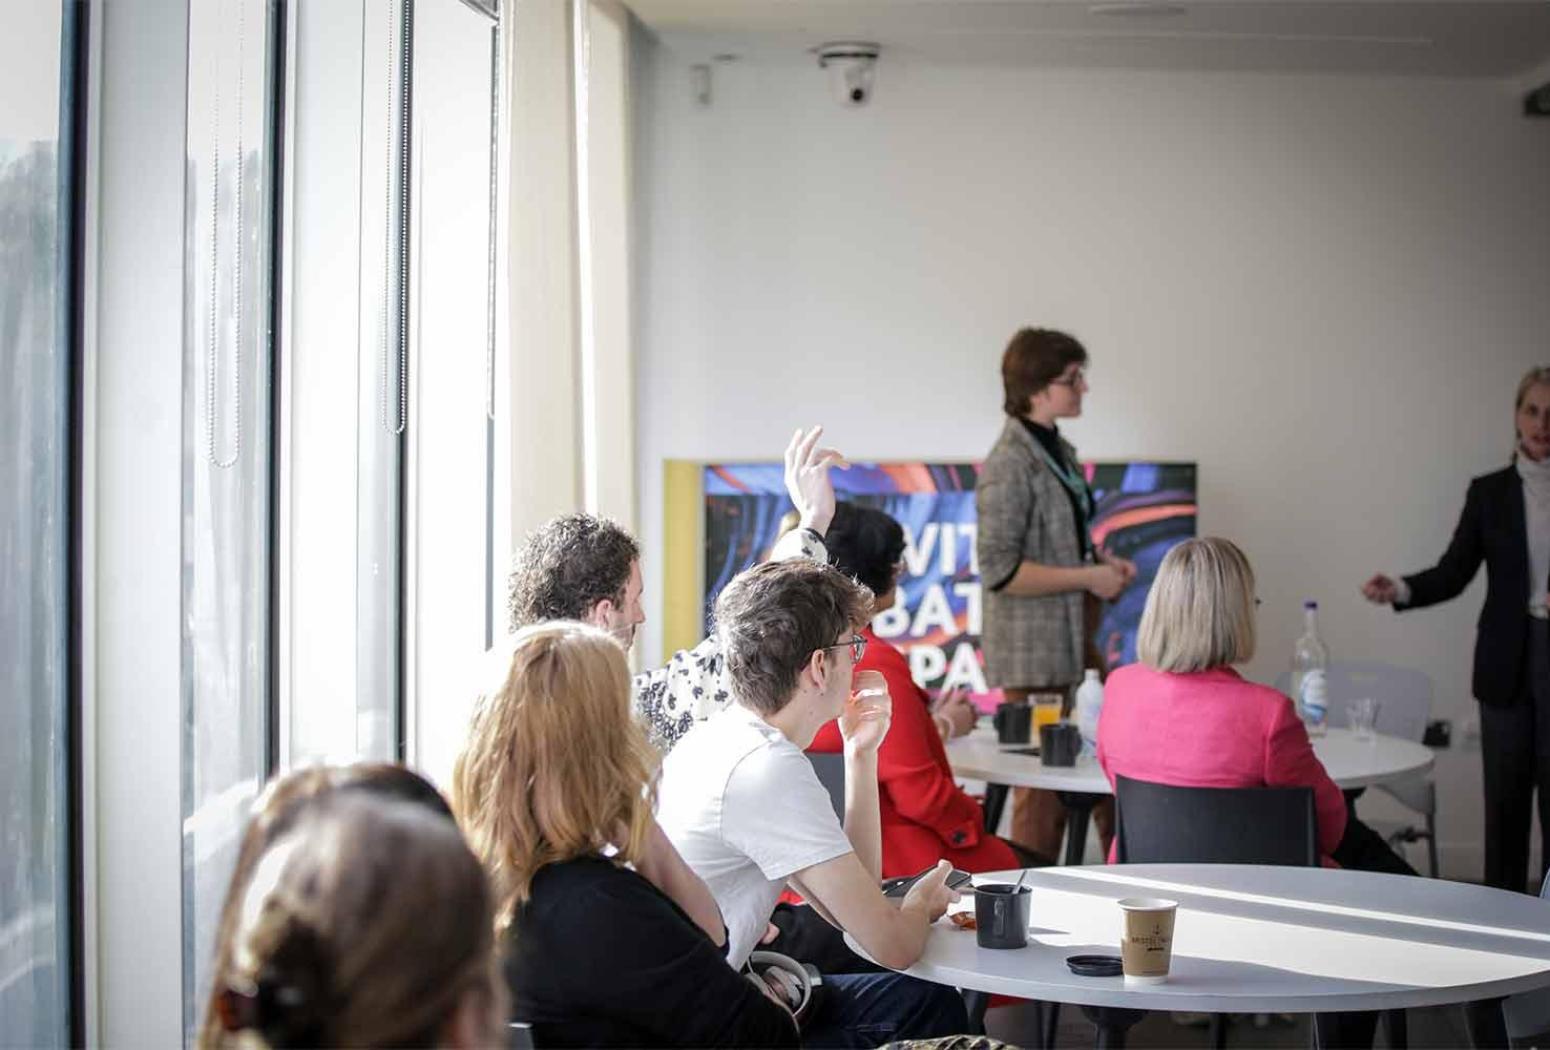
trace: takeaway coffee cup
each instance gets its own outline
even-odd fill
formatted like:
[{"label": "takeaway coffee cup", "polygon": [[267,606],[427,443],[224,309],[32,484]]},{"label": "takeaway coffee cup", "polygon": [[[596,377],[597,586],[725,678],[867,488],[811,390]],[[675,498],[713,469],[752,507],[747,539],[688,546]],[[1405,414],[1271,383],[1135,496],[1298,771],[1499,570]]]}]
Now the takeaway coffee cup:
[{"label": "takeaway coffee cup", "polygon": [[1044,766],[1061,767],[1074,766],[1081,747],[1080,729],[1076,725],[1069,722],[1058,722],[1040,727],[1040,739],[1041,761]]},{"label": "takeaway coffee cup", "polygon": [[1156,984],[1165,982],[1169,973],[1177,905],[1176,901],[1159,898],[1127,898],[1117,902],[1123,911],[1124,927],[1121,948],[1125,984]]},{"label": "takeaway coffee cup", "polygon": [[1000,744],[1025,744],[1029,742],[1032,722],[1032,710],[1025,702],[1006,702],[998,705],[992,719]]},{"label": "takeaway coffee cup", "polygon": [[1026,946],[1030,912],[1031,887],[992,883],[975,886],[976,934],[979,947],[998,949],[1020,948]]}]

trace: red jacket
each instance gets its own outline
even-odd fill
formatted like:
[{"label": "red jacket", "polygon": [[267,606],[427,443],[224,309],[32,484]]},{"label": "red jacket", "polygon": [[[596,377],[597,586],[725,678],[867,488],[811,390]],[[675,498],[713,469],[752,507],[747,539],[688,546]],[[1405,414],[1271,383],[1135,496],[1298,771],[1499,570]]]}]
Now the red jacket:
[{"label": "red jacket", "polygon": [[[1016,856],[1003,841],[984,832],[982,806],[955,783],[940,735],[930,716],[929,699],[913,680],[903,653],[877,637],[869,627],[862,632],[868,644],[857,670],[878,670],[886,679],[892,703],[892,724],[878,752],[878,767],[883,877],[913,874],[945,857],[962,870],[973,872],[1018,868]],[[822,726],[809,750],[824,752],[841,752],[844,746],[836,722]]]},{"label": "red jacket", "polygon": [[1112,786],[1117,775],[1168,785],[1194,787],[1308,786],[1313,789],[1319,845],[1326,864],[1344,834],[1347,817],[1345,798],[1317,758],[1290,699],[1273,688],[1248,682],[1228,666],[1186,675],[1162,672],[1134,663],[1113,672],[1106,681],[1098,734],[1097,757]]}]

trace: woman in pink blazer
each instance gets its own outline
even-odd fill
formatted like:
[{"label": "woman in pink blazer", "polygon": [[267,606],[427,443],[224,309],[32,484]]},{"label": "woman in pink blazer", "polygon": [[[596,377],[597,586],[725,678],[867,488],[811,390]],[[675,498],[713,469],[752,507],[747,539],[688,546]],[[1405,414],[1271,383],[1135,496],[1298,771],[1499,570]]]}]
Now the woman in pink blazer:
[{"label": "woman in pink blazer", "polygon": [[1256,645],[1254,575],[1242,550],[1223,538],[1188,539],[1172,549],[1163,560],[1147,600],[1138,635],[1139,662],[1114,671],[1107,680],[1098,734],[1097,758],[1112,785],[1116,775],[1175,786],[1206,787],[1306,786],[1313,790],[1320,852],[1326,864],[1411,874],[1416,873],[1349,810],[1344,796],[1317,758],[1291,700],[1277,690],[1244,680],[1230,665],[1251,659]]}]

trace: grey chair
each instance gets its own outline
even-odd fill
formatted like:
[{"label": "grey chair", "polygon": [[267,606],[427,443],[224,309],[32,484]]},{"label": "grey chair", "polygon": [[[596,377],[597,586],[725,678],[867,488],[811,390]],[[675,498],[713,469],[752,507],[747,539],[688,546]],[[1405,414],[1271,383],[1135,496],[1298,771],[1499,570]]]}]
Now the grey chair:
[{"label": "grey chair", "polygon": [[508,1033],[507,1050],[536,1050],[532,1035],[531,1025],[523,1022],[510,1022],[508,1026]]},{"label": "grey chair", "polygon": [[[1379,704],[1375,728],[1378,733],[1419,743],[1423,740],[1431,709],[1433,690],[1431,679],[1422,671],[1379,662],[1332,663],[1328,671],[1329,725],[1340,728],[1349,726],[1348,708],[1351,701],[1361,697],[1372,697]],[[1429,876],[1438,877],[1435,783],[1427,773],[1375,786],[1422,817],[1422,826],[1375,821],[1372,826],[1398,851],[1405,844],[1425,842]],[[1276,687],[1285,692],[1291,676],[1285,673],[1276,679]]]},{"label": "grey chair", "polygon": [[1208,788],[1171,786],[1116,776],[1116,858],[1119,863],[1216,863],[1315,866],[1319,863],[1316,817],[1311,788],[1299,787]]},{"label": "grey chair", "polygon": [[[1507,1037],[1514,1041],[1530,1039],[1550,1032],[1550,989],[1541,989],[1505,997],[1501,1003],[1501,1012]],[[1547,901],[1546,907],[1550,909],[1550,875],[1546,876],[1539,895],[1542,901]],[[1542,1041],[1537,1045],[1547,1045]]]},{"label": "grey chair", "polygon": [[844,757],[842,753],[810,752],[806,754],[812,764],[819,780],[828,792],[837,816],[843,822],[845,815],[845,772]]}]

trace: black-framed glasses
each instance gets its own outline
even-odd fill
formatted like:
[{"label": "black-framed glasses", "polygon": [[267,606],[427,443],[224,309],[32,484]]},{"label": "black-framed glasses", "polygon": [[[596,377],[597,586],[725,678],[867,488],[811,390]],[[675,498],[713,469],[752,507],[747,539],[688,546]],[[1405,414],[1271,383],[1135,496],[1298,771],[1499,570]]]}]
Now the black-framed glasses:
[{"label": "black-framed glasses", "polygon": [[852,652],[853,662],[859,662],[865,650],[867,643],[867,639],[860,635],[852,635],[850,640],[821,647],[820,650],[829,650],[848,646]]},{"label": "black-framed glasses", "polygon": [[1051,380],[1049,385],[1059,385],[1073,388],[1080,384],[1085,384],[1086,380],[1086,374],[1085,369],[1078,369],[1069,376],[1064,376]]}]

